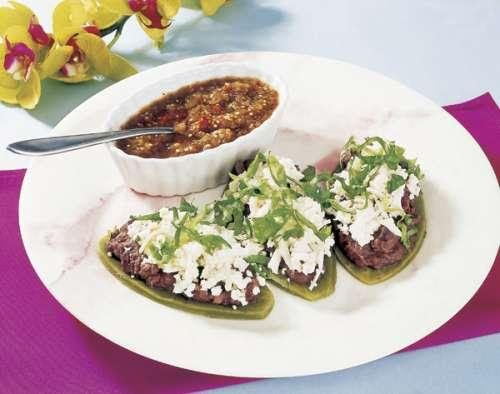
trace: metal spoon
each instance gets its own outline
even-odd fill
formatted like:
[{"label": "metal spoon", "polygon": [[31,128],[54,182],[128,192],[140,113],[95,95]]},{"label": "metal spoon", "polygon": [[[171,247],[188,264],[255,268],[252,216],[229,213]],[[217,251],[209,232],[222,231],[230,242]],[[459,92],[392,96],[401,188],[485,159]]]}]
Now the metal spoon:
[{"label": "metal spoon", "polygon": [[150,134],[171,134],[175,133],[173,127],[158,127],[154,128],[139,128],[126,130],[92,133],[51,137],[19,141],[8,145],[7,150],[17,154],[35,156],[39,156],[55,154],[75,150],[121,139]]}]

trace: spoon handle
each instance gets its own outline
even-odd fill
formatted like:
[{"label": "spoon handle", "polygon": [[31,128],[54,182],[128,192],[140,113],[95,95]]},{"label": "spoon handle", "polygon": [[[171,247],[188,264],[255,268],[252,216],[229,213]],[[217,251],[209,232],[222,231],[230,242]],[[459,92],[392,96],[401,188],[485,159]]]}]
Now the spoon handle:
[{"label": "spoon handle", "polygon": [[39,156],[55,154],[92,146],[121,139],[150,134],[170,134],[174,133],[173,127],[158,127],[156,128],[145,128],[103,132],[71,135],[59,136],[19,141],[11,144],[7,146],[7,150],[19,154],[24,155]]}]

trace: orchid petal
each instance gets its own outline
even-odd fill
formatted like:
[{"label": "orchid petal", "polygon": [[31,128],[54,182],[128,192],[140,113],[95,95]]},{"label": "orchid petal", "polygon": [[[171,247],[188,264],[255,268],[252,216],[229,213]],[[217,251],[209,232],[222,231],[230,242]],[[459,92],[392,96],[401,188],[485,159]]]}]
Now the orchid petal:
[{"label": "orchid petal", "polygon": [[153,42],[155,46],[159,48],[163,46],[164,42],[164,38],[166,33],[166,29],[149,28],[146,24],[149,24],[149,20],[141,14],[139,12],[136,16],[140,26],[143,30],[150,38]]},{"label": "orchid petal", "polygon": [[0,7],[0,35],[4,35],[7,29],[12,26],[17,25],[24,26],[28,26],[34,13],[31,9],[21,4],[11,0],[9,6]]},{"label": "orchid petal", "polygon": [[226,1],[224,0],[200,0],[200,4],[203,11],[207,16],[211,16],[215,14],[218,10]]},{"label": "orchid petal", "polygon": [[100,6],[98,11],[96,15],[94,17],[94,22],[98,27],[101,30],[110,26],[119,21],[122,15],[118,14],[120,13],[113,12],[107,9],[102,6]]},{"label": "orchid petal", "polygon": [[199,1],[200,0],[182,0],[182,6],[183,8],[194,9],[199,10],[201,7]]},{"label": "orchid petal", "polygon": [[40,78],[37,71],[33,69],[29,78],[26,82],[20,84],[20,88],[17,94],[17,101],[23,108],[28,109],[33,109],[37,104],[40,98],[41,94],[41,87]]},{"label": "orchid petal", "polygon": [[157,7],[159,12],[164,18],[169,19],[173,18],[178,12],[181,6],[181,0],[157,0]]},{"label": "orchid petal", "polygon": [[[0,87],[11,89],[17,89],[19,82],[13,79],[11,75],[5,71],[4,67],[0,67]],[[6,49],[4,45],[0,45],[0,60],[4,61],[6,52]]]},{"label": "orchid petal", "polygon": [[26,27],[24,26],[17,25],[15,26],[10,26],[5,32],[5,37],[9,42],[13,44],[18,43],[23,43],[32,49],[38,47],[36,43],[33,40]]},{"label": "orchid petal", "polygon": [[39,44],[43,46],[46,46],[50,44],[52,39],[51,38],[49,34],[47,34],[41,25],[37,23],[36,18],[32,17],[32,19],[28,27],[28,31],[33,40]]},{"label": "orchid petal", "polygon": [[53,31],[55,36],[59,43],[65,44],[70,37],[69,33],[73,31],[75,35],[80,29],[92,19],[91,15],[88,13],[89,9],[79,0],[62,0],[55,8],[53,12]]},{"label": "orchid petal", "polygon": [[133,15],[134,13],[129,6],[127,0],[101,0],[100,2],[103,7],[115,13],[122,15]]},{"label": "orchid petal", "polygon": [[71,56],[73,51],[73,47],[69,46],[58,46],[54,45],[50,50],[47,55],[43,62],[40,66],[40,78],[43,79],[56,73],[64,66]]},{"label": "orchid petal", "polygon": [[18,103],[17,98],[18,88],[10,88],[2,86],[0,86],[0,100],[9,104],[16,104]]},{"label": "orchid petal", "polygon": [[137,69],[124,58],[114,53],[110,53],[111,64],[111,68],[110,72],[106,76],[114,80],[121,80],[126,78],[137,73]]},{"label": "orchid petal", "polygon": [[110,52],[103,39],[95,35],[88,33],[81,33],[76,36],[76,43],[81,50],[86,56],[88,61],[98,74],[105,75],[109,74],[111,69]]},{"label": "orchid petal", "polygon": [[17,89],[18,86],[20,82],[13,79],[12,76],[3,70],[0,70],[0,87],[2,87],[8,89]]}]

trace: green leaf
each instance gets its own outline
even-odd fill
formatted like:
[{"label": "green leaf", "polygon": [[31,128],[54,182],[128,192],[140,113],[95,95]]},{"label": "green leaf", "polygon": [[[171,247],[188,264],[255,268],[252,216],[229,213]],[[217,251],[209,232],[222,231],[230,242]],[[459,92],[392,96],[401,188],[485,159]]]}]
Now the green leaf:
[{"label": "green leaf", "polygon": [[314,166],[307,166],[305,170],[303,172],[304,177],[300,180],[303,182],[309,182],[313,180],[316,175],[316,170]]},{"label": "green leaf", "polygon": [[290,208],[286,207],[279,207],[270,212],[266,215],[259,218],[255,218],[252,222],[252,227],[254,238],[260,243],[264,243],[268,240],[273,238],[280,230],[285,224],[291,216],[291,212]]},{"label": "green leaf", "polygon": [[250,179],[254,177],[257,172],[258,168],[261,163],[265,162],[265,156],[260,152],[259,151],[252,162],[251,162],[246,171],[246,177]]},{"label": "green leaf", "polygon": [[257,273],[261,276],[265,278],[269,278],[269,270],[267,267],[267,265],[270,259],[268,256],[262,255],[251,255],[244,258],[244,260],[249,264],[253,271]]},{"label": "green leaf", "polygon": [[220,236],[215,234],[211,234],[203,235],[192,229],[183,226],[179,226],[182,230],[186,232],[191,239],[201,244],[204,248],[209,254],[213,254],[213,252],[226,246],[230,248],[231,246],[224,238]]},{"label": "green leaf", "polygon": [[159,261],[161,261],[163,256],[162,255],[160,252],[159,248],[154,245],[151,242],[145,249],[147,255],[151,256],[154,260]]},{"label": "green leaf", "polygon": [[271,154],[270,153],[267,159],[268,165],[272,176],[277,185],[283,187],[287,186],[287,178],[286,173],[283,167],[275,156]]},{"label": "green leaf", "polygon": [[317,235],[318,235],[318,230],[315,225],[299,212],[297,210],[293,210],[294,215],[299,223],[309,228]]},{"label": "green leaf", "polygon": [[230,248],[231,246],[224,238],[218,235],[213,234],[209,234],[207,235],[200,235],[200,236],[197,240],[207,251],[207,252],[211,254],[216,250],[220,249],[226,246]]},{"label": "green leaf", "polygon": [[157,221],[161,221],[161,217],[159,212],[155,212],[150,214],[134,216],[130,216],[130,219],[135,221],[138,220],[146,220]]},{"label": "green leaf", "polygon": [[179,210],[181,212],[185,212],[189,214],[190,216],[194,216],[196,215],[198,210],[197,207],[187,201],[183,198],[182,198],[180,203]]},{"label": "green leaf", "polygon": [[267,265],[270,259],[268,256],[259,254],[257,255],[251,255],[244,258],[244,260],[250,264],[264,265],[265,266]]},{"label": "green leaf", "polygon": [[319,238],[323,241],[329,237],[332,233],[332,227],[329,225],[325,225],[325,226],[321,228],[318,232]]},{"label": "green leaf", "polygon": [[400,163],[400,162],[404,160],[404,150],[403,148],[396,145],[394,143],[390,143],[388,147],[387,148],[385,158],[385,164],[391,169],[395,171]]},{"label": "green leaf", "polygon": [[405,185],[406,181],[405,180],[402,176],[396,174],[392,174],[392,175],[386,186],[388,193],[391,193],[396,190],[400,187],[404,185]]},{"label": "green leaf", "polygon": [[284,240],[288,240],[290,238],[296,238],[296,239],[300,238],[304,235],[304,231],[302,227],[296,226],[298,227],[295,227],[285,231],[282,236],[282,237]]},{"label": "green leaf", "polygon": [[329,200],[330,196],[330,192],[327,190],[323,188],[318,185],[309,183],[301,183],[301,186],[303,190],[305,195],[311,198],[316,201],[322,205],[324,204]]}]

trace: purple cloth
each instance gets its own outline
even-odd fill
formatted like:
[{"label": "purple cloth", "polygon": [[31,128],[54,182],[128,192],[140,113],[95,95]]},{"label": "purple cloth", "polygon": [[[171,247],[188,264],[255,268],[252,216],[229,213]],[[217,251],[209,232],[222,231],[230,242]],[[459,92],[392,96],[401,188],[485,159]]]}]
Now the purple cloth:
[{"label": "purple cloth", "polygon": [[[159,363],[135,354],[116,345],[85,327],[71,316],[47,291],[34,272],[23,248],[18,225],[18,207],[19,193],[25,170],[0,171],[0,237],[2,244],[0,251],[0,263],[2,268],[0,276],[0,391],[7,393],[31,392],[42,393],[161,393],[178,393],[219,387],[248,381],[251,379],[231,378],[197,373]],[[436,331],[407,349],[421,348],[492,333],[500,331],[500,260],[498,255],[494,268],[476,295],[455,317]],[[500,111],[490,95],[486,94],[465,103],[444,108],[467,128],[489,156],[498,177],[500,173]]]}]

